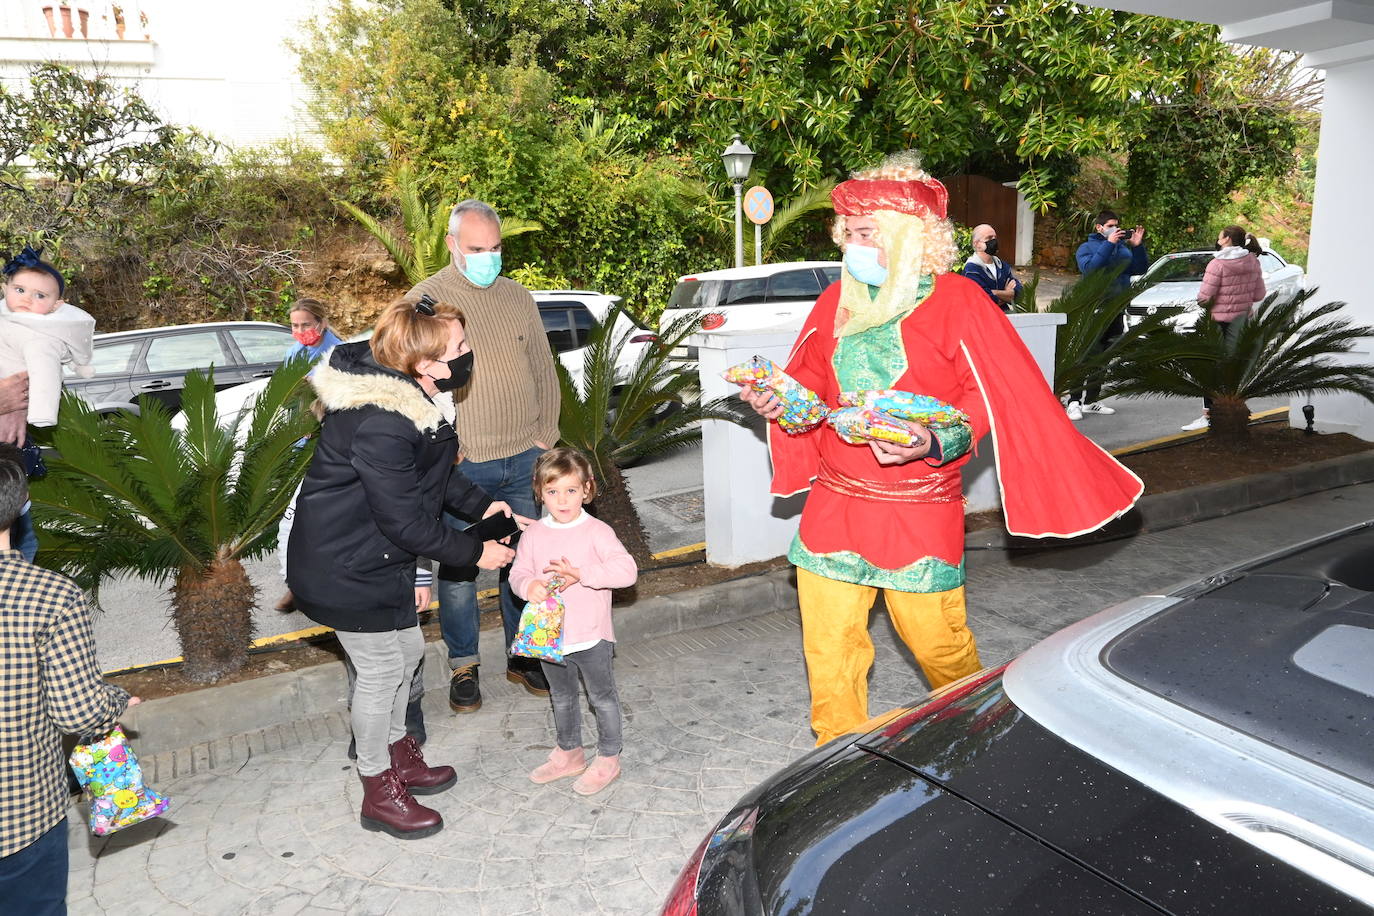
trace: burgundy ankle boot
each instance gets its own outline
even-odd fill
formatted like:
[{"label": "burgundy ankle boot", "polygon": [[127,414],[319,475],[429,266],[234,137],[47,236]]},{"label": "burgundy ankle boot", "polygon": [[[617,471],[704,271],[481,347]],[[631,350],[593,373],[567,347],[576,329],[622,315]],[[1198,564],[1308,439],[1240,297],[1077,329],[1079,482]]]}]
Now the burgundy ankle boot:
[{"label": "burgundy ankle boot", "polygon": [[444,827],[440,813],[418,803],[407,791],[394,769],[389,769],[379,775],[361,777],[364,789],[360,820],[362,828],[372,831],[381,831],[400,839],[417,839],[433,835]]},{"label": "burgundy ankle boot", "polygon": [[411,735],[389,745],[391,766],[406,789],[413,795],[437,794],[456,784],[456,771],[450,766],[429,767],[426,763],[419,746]]}]

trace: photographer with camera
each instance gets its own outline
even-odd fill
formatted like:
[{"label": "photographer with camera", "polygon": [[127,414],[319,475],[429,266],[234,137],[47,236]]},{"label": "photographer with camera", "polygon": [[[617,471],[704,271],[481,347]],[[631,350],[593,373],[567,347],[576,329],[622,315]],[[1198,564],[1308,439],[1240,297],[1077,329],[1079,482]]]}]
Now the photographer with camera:
[{"label": "photographer with camera", "polygon": [[[1104,209],[1096,217],[1095,230],[1077,250],[1075,259],[1083,276],[1104,269],[1120,269],[1109,289],[1109,297],[1124,292],[1129,287],[1131,276],[1145,273],[1150,263],[1143,240],[1145,231],[1141,225],[1129,230],[1122,225],[1120,217],[1113,211]],[[1094,380],[1081,392],[1072,393],[1065,411],[1071,420],[1081,420],[1085,413],[1112,415],[1116,410],[1099,402],[1100,381]],[[1117,315],[1098,341],[1098,352],[1106,348],[1124,332],[1124,317]]]}]

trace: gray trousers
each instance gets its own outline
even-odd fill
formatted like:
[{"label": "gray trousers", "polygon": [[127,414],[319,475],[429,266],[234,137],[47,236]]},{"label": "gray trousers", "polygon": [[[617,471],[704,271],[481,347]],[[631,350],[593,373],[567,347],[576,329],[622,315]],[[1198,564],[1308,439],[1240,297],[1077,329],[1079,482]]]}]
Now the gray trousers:
[{"label": "gray trousers", "polygon": [[351,707],[351,722],[357,750],[357,769],[362,776],[376,776],[390,768],[389,745],[406,737],[405,716],[413,674],[423,658],[424,640],[420,628],[416,626],[401,630],[359,633],[339,630],[335,634],[357,672]]},{"label": "gray trousers", "polygon": [[582,747],[579,676],[597,723],[598,737],[597,754],[606,757],[618,755],[622,748],[622,713],[612,667],[614,643],[603,640],[591,648],[565,655],[563,665],[541,662],[543,672],[549,683],[558,745],[562,750],[572,750]]}]

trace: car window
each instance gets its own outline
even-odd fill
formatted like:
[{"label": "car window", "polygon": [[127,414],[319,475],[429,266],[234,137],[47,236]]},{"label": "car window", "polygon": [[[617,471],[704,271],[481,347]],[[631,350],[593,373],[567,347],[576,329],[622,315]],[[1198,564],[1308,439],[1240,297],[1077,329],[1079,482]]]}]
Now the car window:
[{"label": "car window", "polygon": [[767,299],[768,278],[764,277],[727,281],[721,305],[728,306],[763,302]]},{"label": "car window", "polygon": [[1201,282],[1208,264],[1214,257],[1213,253],[1203,252],[1162,259],[1149,273],[1150,279],[1159,282]]},{"label": "car window", "polygon": [[838,266],[824,267],[820,269],[826,286],[839,281],[842,268]]},{"label": "car window", "polygon": [[811,269],[787,271],[773,275],[769,280],[767,296],[768,301],[812,300],[819,296],[821,287],[815,271]]},{"label": "car window", "polygon": [[1263,272],[1270,273],[1281,269],[1286,265],[1281,259],[1269,252],[1263,252],[1258,256]]},{"label": "car window", "polygon": [[[108,344],[103,346],[97,343],[94,348],[92,364],[95,376],[110,375],[122,375],[128,373],[131,359],[136,355],[142,343],[141,339]],[[71,365],[65,365],[64,371],[67,376],[74,375]]]},{"label": "car window", "polygon": [[232,362],[223,351],[217,331],[208,331],[158,337],[151,340],[145,361],[149,372],[159,373],[174,372],[183,372],[193,369],[206,369],[215,365],[226,365]]},{"label": "car window", "polygon": [[708,307],[708,299],[707,295],[709,284],[698,280],[683,280],[676,285],[667,304],[666,309],[702,309]]},{"label": "car window", "polygon": [[595,318],[583,304],[573,301],[547,301],[539,303],[540,316],[551,346],[556,353],[562,353],[585,346],[591,329],[595,324]]},{"label": "car window", "polygon": [[294,341],[288,332],[269,328],[253,327],[251,328],[231,328],[229,331],[245,362],[250,364],[280,362]]}]

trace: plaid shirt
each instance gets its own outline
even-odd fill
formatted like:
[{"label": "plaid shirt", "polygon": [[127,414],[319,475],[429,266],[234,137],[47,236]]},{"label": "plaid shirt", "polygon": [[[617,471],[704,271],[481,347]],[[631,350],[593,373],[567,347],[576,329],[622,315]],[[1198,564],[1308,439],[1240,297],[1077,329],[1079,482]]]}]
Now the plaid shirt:
[{"label": "plaid shirt", "polygon": [[0,858],[22,850],[64,818],[68,797],[61,732],[94,736],[110,730],[130,699],[126,691],[103,681],[97,667],[89,616],[82,590],[64,576],[26,562],[18,550],[0,550]]}]

